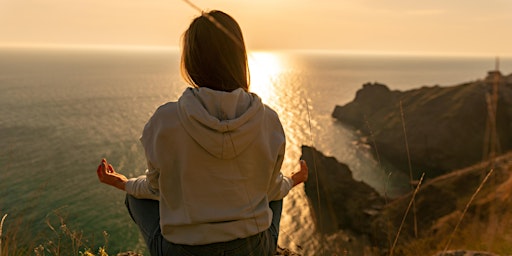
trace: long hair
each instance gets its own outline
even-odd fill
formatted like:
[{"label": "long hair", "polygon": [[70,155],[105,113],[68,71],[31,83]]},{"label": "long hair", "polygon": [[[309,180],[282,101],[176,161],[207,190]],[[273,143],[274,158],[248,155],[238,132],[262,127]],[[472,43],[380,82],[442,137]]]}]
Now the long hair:
[{"label": "long hair", "polygon": [[215,90],[230,92],[241,87],[247,92],[249,88],[249,76],[247,56],[245,45],[241,29],[238,24],[232,17],[225,13],[220,11],[214,10],[195,18],[183,35],[182,48],[181,72],[186,82],[195,87],[206,87]]}]

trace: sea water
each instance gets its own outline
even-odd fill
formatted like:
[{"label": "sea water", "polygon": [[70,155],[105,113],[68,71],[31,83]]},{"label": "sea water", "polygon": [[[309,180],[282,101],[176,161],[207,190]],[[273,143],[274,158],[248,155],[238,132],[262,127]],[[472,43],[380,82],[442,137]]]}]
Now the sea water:
[{"label": "sea water", "polygon": [[[3,231],[7,235],[17,233],[19,245],[33,247],[51,240],[57,240],[64,227],[84,234],[84,244],[94,248],[105,245],[104,230],[108,233],[107,246],[109,253],[131,250],[145,253],[144,243],[125,209],[123,192],[99,183],[95,172],[101,158],[107,158],[118,171],[130,177],[141,175],[145,169],[145,158],[139,140],[144,124],[159,105],[176,100],[187,86],[180,77],[178,51],[171,49],[150,50],[146,49],[12,49],[0,49],[0,215],[8,214]],[[355,179],[365,181],[382,194],[398,195],[408,186],[397,170],[382,167],[374,157],[371,149],[358,142],[359,138],[356,132],[333,119],[331,114],[335,106],[350,102],[364,82],[382,82],[394,90],[403,90],[433,85],[449,86],[484,78],[487,71],[494,69],[494,57],[465,57],[373,55],[347,54],[332,52],[282,52],[250,52],[249,57],[251,72],[251,90],[261,96],[264,102],[277,111],[282,121],[287,137],[287,151],[282,171],[286,174],[297,171],[301,145],[314,146],[325,154],[349,165]],[[316,233],[307,198],[301,185],[293,189],[285,201],[281,226],[280,245],[306,255],[314,255],[321,251],[340,251],[335,242],[327,245],[322,236]],[[512,71],[512,59],[501,59],[501,71],[506,74]]]}]

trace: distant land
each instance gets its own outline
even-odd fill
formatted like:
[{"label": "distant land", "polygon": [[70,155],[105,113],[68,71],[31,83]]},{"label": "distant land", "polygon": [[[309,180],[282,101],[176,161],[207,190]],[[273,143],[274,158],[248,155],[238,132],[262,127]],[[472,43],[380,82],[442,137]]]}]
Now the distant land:
[{"label": "distant land", "polygon": [[408,172],[409,162],[406,142],[409,149],[411,168],[416,180],[424,171],[427,177],[433,177],[480,162],[489,153],[491,140],[491,131],[494,125],[490,118],[493,112],[489,107],[492,100],[492,89],[496,81],[498,90],[496,120],[495,124],[497,135],[495,143],[497,153],[506,152],[512,149],[512,75],[504,76],[498,71],[491,71],[486,78],[453,86],[434,86],[404,91],[392,91],[386,85],[378,83],[364,84],[353,101],[343,106],[336,106],[332,114],[337,120],[362,132],[366,143],[370,144],[381,157],[399,169]]}]

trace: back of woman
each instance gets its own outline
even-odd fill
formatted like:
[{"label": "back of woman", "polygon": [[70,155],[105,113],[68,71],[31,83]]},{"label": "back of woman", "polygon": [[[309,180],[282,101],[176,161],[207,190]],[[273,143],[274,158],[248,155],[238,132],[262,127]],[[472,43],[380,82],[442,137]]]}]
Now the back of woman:
[{"label": "back of woman", "polygon": [[[224,241],[251,236],[261,232],[269,228],[272,214],[268,206],[269,201],[283,199],[293,184],[280,176],[280,168],[284,157],[285,139],[282,128],[275,112],[263,105],[258,97],[238,89],[230,93],[203,88],[191,88],[186,90],[177,103],[169,103],[159,108],[145,127],[141,141],[144,146],[150,167],[148,174],[152,177],[159,177],[152,189],[159,192],[161,225],[163,234],[166,239],[175,243],[186,244],[201,244]],[[127,188],[128,193],[136,195],[141,193],[128,181]],[[246,109],[238,115],[231,109]]]},{"label": "back of woman", "polygon": [[282,201],[292,187],[307,179],[307,166],[302,162],[300,172],[285,178],[280,171],[285,152],[285,135],[277,114],[262,102],[257,95],[249,92],[247,55],[241,29],[233,18],[221,11],[211,11],[196,18],[183,36],[182,74],[191,87],[186,89],[178,101],[165,104],[158,108],[145,126],[141,139],[146,155],[148,166],[145,175],[130,179],[119,173],[104,159],[97,170],[100,181],[127,191],[126,203],[131,216],[138,225],[152,255],[273,255],[277,244]]}]

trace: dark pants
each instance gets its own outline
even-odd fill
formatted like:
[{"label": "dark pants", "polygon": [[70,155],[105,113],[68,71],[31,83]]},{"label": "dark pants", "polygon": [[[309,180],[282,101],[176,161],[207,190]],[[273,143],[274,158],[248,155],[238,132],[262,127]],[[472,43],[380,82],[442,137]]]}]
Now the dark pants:
[{"label": "dark pants", "polygon": [[269,229],[253,236],[241,239],[223,242],[195,246],[174,244],[168,241],[162,236],[159,221],[160,221],[159,210],[159,202],[154,200],[144,199],[139,199],[127,194],[125,202],[131,217],[138,226],[143,236],[149,251],[152,256],[174,255],[179,256],[212,255],[234,256],[243,255],[253,255],[255,256],[274,255],[276,250],[279,231],[279,225],[281,216],[283,200],[269,202],[269,206],[273,213],[272,223]]}]

